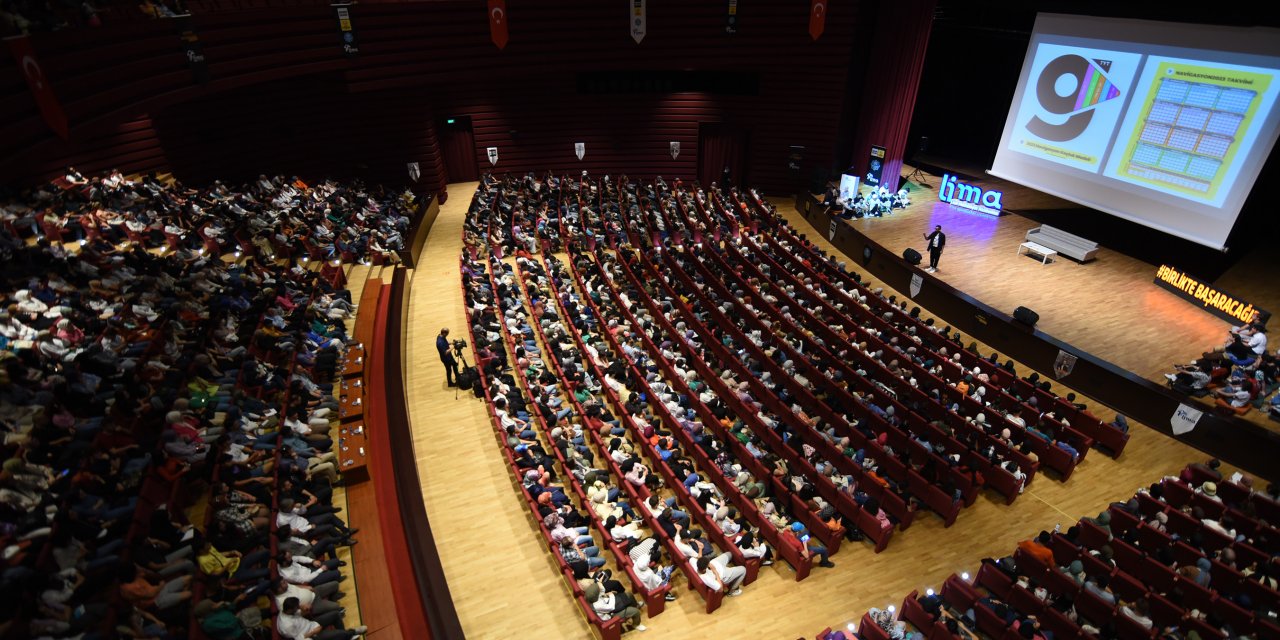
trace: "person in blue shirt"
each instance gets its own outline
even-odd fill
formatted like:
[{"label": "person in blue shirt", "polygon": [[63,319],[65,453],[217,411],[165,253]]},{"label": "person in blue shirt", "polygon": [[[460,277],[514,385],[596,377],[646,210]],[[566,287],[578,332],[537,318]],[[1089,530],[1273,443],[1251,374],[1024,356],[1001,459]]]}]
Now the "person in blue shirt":
[{"label": "person in blue shirt", "polygon": [[456,387],[459,374],[457,361],[450,350],[450,343],[448,338],[449,332],[449,328],[443,328],[436,339],[436,344],[441,360],[444,365],[446,371],[447,383],[449,387]]}]

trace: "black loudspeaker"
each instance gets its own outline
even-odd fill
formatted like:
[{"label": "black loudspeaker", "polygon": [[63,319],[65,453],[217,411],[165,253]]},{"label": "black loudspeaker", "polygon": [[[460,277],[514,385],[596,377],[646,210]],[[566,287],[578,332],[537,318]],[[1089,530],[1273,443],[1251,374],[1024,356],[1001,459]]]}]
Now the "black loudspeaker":
[{"label": "black loudspeaker", "polygon": [[919,265],[922,260],[922,255],[915,249],[909,247],[904,250],[902,257],[911,265]]},{"label": "black loudspeaker", "polygon": [[1039,315],[1031,309],[1022,306],[1018,306],[1013,313],[1013,318],[1019,322],[1033,328],[1037,323],[1039,319]]}]

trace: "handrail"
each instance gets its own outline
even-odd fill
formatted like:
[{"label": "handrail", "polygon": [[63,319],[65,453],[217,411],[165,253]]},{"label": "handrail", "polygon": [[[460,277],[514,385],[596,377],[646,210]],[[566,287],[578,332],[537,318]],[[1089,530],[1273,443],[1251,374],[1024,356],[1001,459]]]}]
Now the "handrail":
[{"label": "handrail", "polygon": [[[1280,434],[1240,418],[1223,416],[1168,389],[1039,330],[1023,326],[1008,315],[989,306],[901,259],[849,224],[835,224],[811,194],[801,193],[796,196],[796,209],[817,233],[828,236],[832,245],[890,287],[906,296],[913,275],[925,279],[919,293],[910,299],[942,318],[957,330],[1048,376],[1061,350],[1079,357],[1072,372],[1061,381],[1069,387],[1155,430],[1268,480],[1280,480],[1280,468],[1274,462],[1280,458]],[[1170,421],[1182,403],[1205,412],[1192,431],[1175,436]]]}]

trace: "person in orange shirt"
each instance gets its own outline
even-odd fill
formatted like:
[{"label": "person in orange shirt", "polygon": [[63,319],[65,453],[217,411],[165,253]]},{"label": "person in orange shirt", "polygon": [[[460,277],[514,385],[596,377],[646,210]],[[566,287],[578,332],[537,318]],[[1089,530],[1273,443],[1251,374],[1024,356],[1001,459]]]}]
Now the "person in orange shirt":
[{"label": "person in orange shirt", "polygon": [[1048,566],[1054,566],[1055,560],[1052,550],[1049,546],[1051,537],[1048,532],[1042,531],[1035,539],[1023,541],[1018,543],[1017,547],[1038,560]]}]

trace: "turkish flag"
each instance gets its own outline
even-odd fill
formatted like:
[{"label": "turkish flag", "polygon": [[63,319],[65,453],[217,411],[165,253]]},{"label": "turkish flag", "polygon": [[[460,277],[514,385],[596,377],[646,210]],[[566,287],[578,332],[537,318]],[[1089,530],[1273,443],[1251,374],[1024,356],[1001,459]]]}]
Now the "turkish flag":
[{"label": "turkish flag", "polygon": [[506,4],[505,0],[488,0],[488,8],[491,37],[492,42],[500,49],[504,49],[508,41],[508,33]]},{"label": "turkish flag", "polygon": [[7,39],[11,53],[19,65],[41,113],[48,126],[64,140],[69,139],[69,128],[66,116],[56,96],[37,59],[29,38],[25,36]]},{"label": "turkish flag", "polygon": [[809,33],[812,39],[816,41],[821,36],[824,31],[826,18],[828,9],[828,0],[812,0],[810,12]]}]

